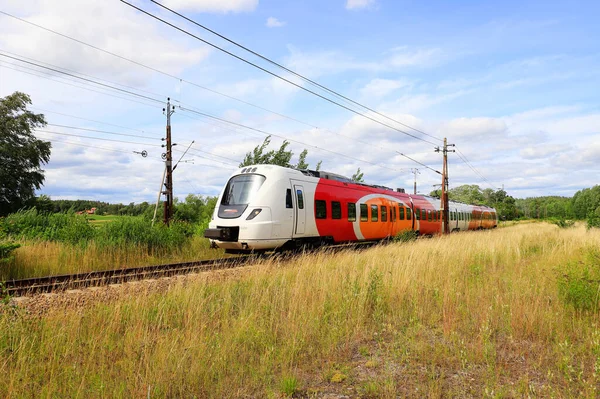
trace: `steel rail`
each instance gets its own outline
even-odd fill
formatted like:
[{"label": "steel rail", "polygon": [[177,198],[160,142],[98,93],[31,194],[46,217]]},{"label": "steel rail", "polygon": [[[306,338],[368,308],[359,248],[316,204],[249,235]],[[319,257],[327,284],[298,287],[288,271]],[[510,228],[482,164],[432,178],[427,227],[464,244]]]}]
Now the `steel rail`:
[{"label": "steel rail", "polygon": [[20,296],[91,287],[108,285],[153,278],[167,277],[194,272],[228,269],[242,266],[253,260],[258,259],[254,256],[237,256],[239,257],[223,258],[168,264],[87,272],[82,273],[31,278],[16,280],[10,280],[3,283],[2,294],[10,296]]},{"label": "steel rail", "polygon": [[[196,272],[212,271],[237,268],[259,260],[263,254],[254,254],[252,255],[243,255],[232,257],[168,264],[86,272],[81,273],[31,278],[5,281],[0,286],[0,295],[12,297],[29,296],[37,294],[110,285],[161,277],[169,277]],[[359,243],[350,243],[327,246],[305,251],[265,254],[269,259],[288,259],[296,255],[308,252],[322,251],[327,252],[337,252],[349,249],[354,250],[370,247],[378,242],[363,242]]]}]

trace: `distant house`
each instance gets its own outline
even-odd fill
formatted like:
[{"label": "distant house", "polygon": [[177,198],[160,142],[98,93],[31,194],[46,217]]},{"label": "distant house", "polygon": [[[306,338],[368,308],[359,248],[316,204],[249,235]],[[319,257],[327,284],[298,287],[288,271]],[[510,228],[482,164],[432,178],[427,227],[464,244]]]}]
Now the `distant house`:
[{"label": "distant house", "polygon": [[95,214],[97,208],[96,207],[92,207],[91,209],[84,211],[88,214]]}]

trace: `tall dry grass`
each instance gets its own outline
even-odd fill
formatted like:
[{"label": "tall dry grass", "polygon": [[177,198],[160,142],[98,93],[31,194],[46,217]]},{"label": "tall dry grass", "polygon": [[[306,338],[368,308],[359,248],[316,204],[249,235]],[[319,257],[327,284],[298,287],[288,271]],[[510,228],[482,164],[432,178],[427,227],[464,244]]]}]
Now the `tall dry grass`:
[{"label": "tall dry grass", "polygon": [[316,397],[328,391],[368,397],[524,397],[596,397],[600,379],[600,329],[597,305],[587,308],[577,304],[564,289],[565,281],[580,284],[575,270],[587,266],[589,274],[599,267],[600,232],[581,227],[569,229],[538,223],[429,239],[407,244],[383,246],[360,252],[306,255],[285,264],[267,260],[237,277],[223,280],[207,278],[174,287],[163,293],[149,292],[80,308],[52,312],[41,318],[32,318],[19,311],[6,310],[0,318],[0,396],[11,397],[273,397],[295,393]]},{"label": "tall dry grass", "polygon": [[174,248],[156,248],[150,249],[144,244],[136,244],[130,243],[110,245],[97,244],[94,240],[84,246],[54,241],[37,240],[21,241],[21,247],[13,251],[11,259],[0,265],[0,281],[15,279],[77,273],[121,268],[190,261],[224,256],[224,252],[220,250],[210,249],[208,240],[202,237],[194,236]]}]

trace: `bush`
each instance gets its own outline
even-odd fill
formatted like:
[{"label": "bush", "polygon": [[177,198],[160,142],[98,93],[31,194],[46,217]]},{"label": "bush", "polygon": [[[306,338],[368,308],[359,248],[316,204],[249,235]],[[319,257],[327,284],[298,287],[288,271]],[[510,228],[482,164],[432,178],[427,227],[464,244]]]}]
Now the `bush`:
[{"label": "bush", "polygon": [[159,222],[153,226],[151,221],[140,217],[120,217],[114,221],[104,224],[97,229],[96,243],[101,246],[107,246],[140,245],[144,246],[150,251],[157,249],[173,249],[184,244],[187,239],[193,234],[193,229],[189,224],[181,222],[173,222],[169,227]]},{"label": "bush", "polygon": [[6,235],[14,238],[35,239],[39,239],[65,242],[75,244],[89,241],[94,235],[94,228],[90,225],[84,216],[71,213],[60,213],[54,214],[44,213],[33,208],[28,210],[23,210],[9,215],[0,221],[0,227]]},{"label": "bush", "polygon": [[587,219],[587,228],[588,230],[592,228],[600,228],[600,216],[599,216],[595,213],[593,213],[589,215]]},{"label": "bush", "polygon": [[138,245],[145,246],[149,252],[156,249],[174,249],[184,244],[194,233],[194,226],[184,222],[173,222],[169,227],[157,222],[153,227],[150,220],[139,217],[128,216],[118,217],[113,221],[101,224],[96,227],[89,223],[85,215],[77,215],[73,212],[50,214],[40,212],[34,209],[13,213],[0,221],[0,229],[6,237],[28,239],[37,239],[61,242],[84,246],[93,240],[97,245],[107,247],[115,247],[131,245]]},{"label": "bush", "polygon": [[394,243],[395,242],[408,242],[416,240],[418,236],[417,232],[412,230],[403,230],[395,235],[393,238]]},{"label": "bush", "polygon": [[20,247],[20,244],[18,244],[10,242],[0,242],[0,263],[6,261],[10,258],[12,251]]},{"label": "bush", "polygon": [[582,311],[596,311],[600,302],[600,251],[591,248],[588,252],[586,261],[575,262],[568,264],[558,282],[559,293],[565,304],[572,306],[574,309]]},{"label": "bush", "polygon": [[575,222],[576,221],[564,219],[560,218],[562,219],[552,220],[551,222],[556,225],[560,228],[570,228],[574,226]]}]

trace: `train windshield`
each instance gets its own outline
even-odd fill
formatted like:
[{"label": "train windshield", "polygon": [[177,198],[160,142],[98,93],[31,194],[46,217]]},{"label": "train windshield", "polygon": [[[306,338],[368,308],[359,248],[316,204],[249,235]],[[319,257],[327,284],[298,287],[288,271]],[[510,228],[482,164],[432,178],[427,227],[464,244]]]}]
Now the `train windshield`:
[{"label": "train windshield", "polygon": [[232,177],[229,181],[225,189],[221,203],[221,205],[246,205],[251,201],[252,197],[260,188],[266,179],[264,176],[255,174],[245,174]]}]

